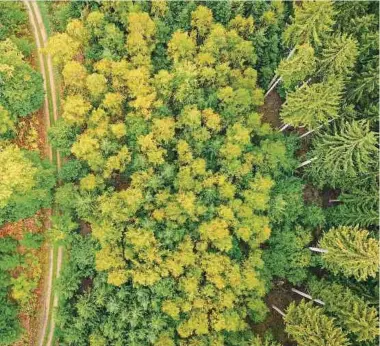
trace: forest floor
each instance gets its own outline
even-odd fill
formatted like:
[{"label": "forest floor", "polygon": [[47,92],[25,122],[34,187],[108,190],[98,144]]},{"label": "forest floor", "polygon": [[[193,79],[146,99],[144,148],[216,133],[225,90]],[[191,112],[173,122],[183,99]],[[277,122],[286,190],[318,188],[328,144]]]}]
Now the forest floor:
[{"label": "forest floor", "polygon": [[[48,128],[58,119],[57,96],[55,85],[54,73],[50,56],[45,57],[41,52],[41,48],[45,47],[47,43],[47,35],[37,3],[34,1],[23,0],[27,10],[36,45],[40,71],[43,77],[45,93],[45,99],[43,111],[45,124],[44,129],[44,136],[46,144],[47,157],[53,162],[57,164],[58,171],[61,165],[60,156],[46,141]],[[31,344],[40,346],[47,345],[51,345],[54,333],[54,315],[52,312],[52,307],[56,306],[59,298],[55,295],[53,300],[52,292],[54,279],[59,277],[62,262],[63,250],[62,246],[57,247],[53,244],[44,244],[48,248],[49,257],[43,271],[43,290],[39,296],[39,307],[40,312],[36,324],[40,324],[36,328],[35,339],[31,340]],[[51,228],[50,213],[45,220],[44,228],[47,230]],[[45,342],[47,333],[49,333],[46,343]]]}]

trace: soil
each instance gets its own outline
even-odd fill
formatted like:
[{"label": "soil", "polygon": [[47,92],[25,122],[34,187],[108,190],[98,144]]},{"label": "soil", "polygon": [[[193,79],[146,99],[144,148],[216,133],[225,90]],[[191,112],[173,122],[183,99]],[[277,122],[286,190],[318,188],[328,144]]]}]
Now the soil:
[{"label": "soil", "polygon": [[282,100],[278,93],[274,90],[265,98],[265,100],[264,105],[259,108],[259,112],[262,116],[262,121],[271,125],[273,129],[277,129],[281,127],[282,123],[279,117],[279,114],[282,103]]},{"label": "soil", "polygon": [[80,233],[82,236],[86,236],[87,234],[91,234],[92,232],[91,225],[89,223],[85,222],[82,219],[80,222]]},{"label": "soil", "polygon": [[91,278],[84,278],[80,284],[79,293],[83,293],[88,292],[90,291],[93,285],[93,279]]},{"label": "soil", "polygon": [[322,198],[320,194],[320,192],[317,188],[310,184],[306,184],[304,187],[303,193],[303,197],[305,202],[305,204],[315,204],[321,206],[322,206]]},{"label": "soil", "polygon": [[265,321],[261,323],[252,326],[252,330],[257,334],[263,336],[268,332],[272,333],[274,338],[278,341],[284,346],[296,346],[296,343],[290,340],[284,330],[285,326],[283,321],[283,317],[276,311],[272,308],[272,304],[277,307],[284,312],[290,303],[294,301],[297,302],[301,300],[299,295],[296,294],[291,291],[291,285],[287,284],[283,281],[274,281],[274,287],[264,299],[270,311]]}]

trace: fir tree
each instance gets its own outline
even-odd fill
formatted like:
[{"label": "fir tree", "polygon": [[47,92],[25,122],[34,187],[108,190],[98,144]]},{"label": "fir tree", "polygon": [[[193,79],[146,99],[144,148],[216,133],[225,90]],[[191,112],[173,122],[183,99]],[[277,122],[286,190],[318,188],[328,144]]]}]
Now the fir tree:
[{"label": "fir tree", "polygon": [[317,126],[328,122],[328,120],[338,117],[339,104],[341,99],[342,89],[342,81],[338,79],[331,80],[320,83],[316,83],[309,86],[305,82],[301,87],[290,93],[288,93],[286,101],[282,107],[280,115],[281,118],[285,123],[295,127],[301,126],[305,126],[310,129]]},{"label": "fir tree", "polygon": [[314,149],[311,156],[319,158],[311,167],[310,174],[318,180],[328,181],[331,186],[342,185],[341,182],[349,177],[356,177],[360,174],[368,173],[369,169],[376,164],[375,158],[377,151],[377,137],[375,133],[370,130],[369,123],[365,121],[344,122],[340,127],[331,134],[324,134],[314,141]]},{"label": "fir tree", "polygon": [[313,306],[311,302],[306,303],[303,299],[297,306],[293,301],[288,308],[284,317],[284,320],[286,324],[285,331],[296,341],[298,346],[343,346],[348,345],[348,341],[342,330],[334,325],[334,319],[323,314],[323,310]]},{"label": "fir tree", "polygon": [[325,233],[319,243],[319,247],[327,251],[322,254],[323,262],[323,266],[330,270],[336,274],[341,273],[347,277],[353,276],[359,281],[365,280],[369,277],[375,277],[378,270],[378,262],[379,254],[378,241],[369,237],[369,232],[366,230],[362,230],[357,227],[350,227],[343,226],[331,229]]},{"label": "fir tree", "polygon": [[343,34],[334,36],[329,40],[327,42],[326,47],[323,48],[321,57],[320,59],[321,69],[324,74],[327,75],[333,74],[338,76],[340,75],[345,76],[349,74],[352,70],[355,64],[358,53],[357,42],[353,38]]},{"label": "fir tree", "polygon": [[311,42],[316,46],[320,46],[322,43],[322,37],[327,33],[332,30],[334,12],[332,1],[325,1],[321,2],[317,1],[304,1],[299,5],[295,5],[295,15],[292,23],[284,32],[283,38],[288,47],[307,42]]},{"label": "fir tree", "polygon": [[358,341],[373,341],[379,333],[378,325],[380,325],[376,308],[370,306],[361,298],[355,294],[349,289],[342,286],[336,283],[329,283],[324,280],[312,280],[308,286],[313,298],[318,298],[324,302],[324,310],[329,313],[337,317],[337,322],[347,331],[355,335]]}]

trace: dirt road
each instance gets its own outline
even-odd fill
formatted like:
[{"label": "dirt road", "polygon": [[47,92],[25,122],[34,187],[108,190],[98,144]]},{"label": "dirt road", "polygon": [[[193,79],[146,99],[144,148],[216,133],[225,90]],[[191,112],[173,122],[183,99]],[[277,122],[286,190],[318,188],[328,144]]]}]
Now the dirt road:
[{"label": "dirt road", "polygon": [[[23,0],[28,12],[31,26],[32,27],[38,53],[38,58],[40,67],[40,71],[43,77],[45,93],[44,107],[45,131],[45,135],[47,139],[47,131],[52,124],[51,117],[55,122],[58,118],[57,97],[54,76],[54,72],[50,55],[44,56],[41,52],[41,48],[46,47],[48,38],[47,34],[38,5],[34,0]],[[52,301],[53,294],[52,293],[54,280],[59,277],[62,264],[63,251],[63,247],[59,245],[55,261],[54,254],[53,244],[50,244],[48,267],[46,271],[46,276],[43,297],[44,303],[41,308],[44,310],[41,313],[41,323],[36,344],[39,346],[51,346],[53,338],[55,326],[54,315],[51,311],[51,306],[56,307],[58,304],[58,297],[56,293],[54,295],[54,300]],[[52,163],[53,161],[53,151],[51,145],[47,144],[47,148],[46,153]],[[58,151],[56,155],[57,168],[60,169],[61,165],[61,160]],[[46,229],[51,228],[51,223],[49,219],[45,225]],[[56,263],[55,274],[54,278],[54,263]],[[51,103],[51,109],[49,106],[49,99]],[[50,331],[47,337],[47,331]]]}]

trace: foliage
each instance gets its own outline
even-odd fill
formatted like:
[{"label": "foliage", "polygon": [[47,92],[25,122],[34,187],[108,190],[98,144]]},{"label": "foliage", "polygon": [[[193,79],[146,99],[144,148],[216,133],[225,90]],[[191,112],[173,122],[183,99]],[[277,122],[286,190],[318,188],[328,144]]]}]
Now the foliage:
[{"label": "foliage", "polygon": [[277,73],[282,79],[285,88],[289,89],[295,86],[300,82],[305,80],[307,76],[309,76],[315,72],[316,64],[313,47],[308,44],[304,44],[302,45],[296,46],[295,51],[293,55],[290,59],[282,59],[277,69]]},{"label": "foliage", "polygon": [[378,326],[379,322],[377,311],[375,307],[370,307],[365,301],[365,300],[355,294],[349,289],[342,286],[336,283],[329,283],[324,280],[313,280],[308,285],[310,291],[313,297],[320,299],[325,303],[323,307],[325,311],[337,317],[337,322],[346,330],[350,333],[354,334],[359,342],[374,340],[379,334]]},{"label": "foliage", "polygon": [[377,163],[375,157],[377,150],[377,143],[378,141],[376,133],[370,130],[369,122],[364,121],[343,122],[332,134],[325,133],[319,136],[313,142],[314,148],[311,155],[317,158],[316,162],[312,164],[309,173],[316,181],[328,182],[331,187],[344,186],[344,181],[351,178],[359,178],[363,175],[375,169]]},{"label": "foliage", "polygon": [[303,299],[298,305],[291,303],[287,309],[284,319],[285,323],[286,323],[285,330],[300,346],[341,345],[350,345],[345,335],[340,328],[336,327],[334,323],[334,319],[323,314],[323,310],[317,307],[313,307],[312,302],[305,302]]},{"label": "foliage", "polygon": [[283,36],[284,41],[288,46],[292,46],[309,42],[316,46],[320,46],[324,37],[328,32],[332,30],[332,26],[334,23],[334,9],[332,1],[316,2],[318,1],[308,1],[294,6],[294,18],[291,24],[285,29]]},{"label": "foliage", "polygon": [[51,202],[51,191],[55,183],[54,170],[47,162],[41,161],[37,155],[24,152],[14,145],[9,145],[4,147],[0,153],[0,175],[1,179],[0,220],[1,224],[7,221],[14,221],[34,215],[37,211],[43,207],[48,207]]},{"label": "foliage", "polygon": [[324,234],[319,243],[320,247],[329,252],[323,254],[323,266],[335,273],[341,273],[345,276],[354,276],[357,281],[365,280],[369,277],[374,277],[378,271],[378,261],[379,253],[378,242],[374,239],[369,237],[369,232],[366,230],[362,230],[357,227],[348,227],[342,226],[337,228],[333,228]]},{"label": "foliage", "polygon": [[289,124],[295,127],[304,126],[311,130],[321,124],[326,124],[329,120],[337,118],[342,94],[342,82],[338,79],[331,79],[326,81],[309,85],[305,83],[293,92],[287,94],[286,102],[283,104],[280,115],[281,118],[285,124]]},{"label": "foliage", "polygon": [[23,55],[11,40],[7,39],[4,41],[0,41],[0,76],[2,83],[0,90],[0,103],[10,114],[14,122],[19,116],[25,116],[39,109],[42,104],[44,97],[44,93],[42,79],[41,75],[37,72],[27,63],[23,59]]}]

